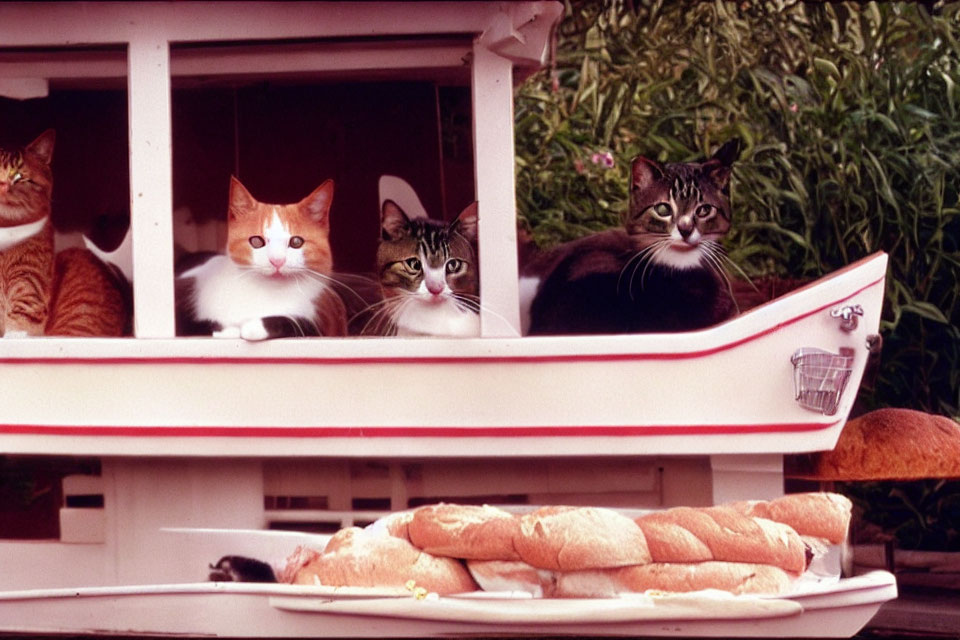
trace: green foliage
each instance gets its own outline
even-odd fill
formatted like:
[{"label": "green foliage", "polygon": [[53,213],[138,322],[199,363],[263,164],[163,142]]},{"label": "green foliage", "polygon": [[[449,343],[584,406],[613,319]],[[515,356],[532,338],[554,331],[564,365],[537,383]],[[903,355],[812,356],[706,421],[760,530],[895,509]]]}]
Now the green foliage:
[{"label": "green foliage", "polygon": [[874,525],[894,539],[900,549],[960,551],[960,481],[949,481],[940,479],[893,483],[885,482],[845,483],[838,489],[853,500],[861,514],[860,522]]},{"label": "green foliage", "polygon": [[[518,89],[516,107],[518,212],[541,247],[615,225],[626,208],[630,160],[639,153],[662,161],[684,161],[707,155],[728,138],[739,135],[746,144],[733,177],[734,230],[726,242],[730,257],[749,276],[817,277],[881,249],[890,255],[882,330],[884,338],[883,366],[874,396],[865,398],[867,406],[905,406],[957,416],[960,403],[960,104],[960,4],[928,5],[915,3],[685,2],[567,0],[566,16],[560,28],[555,67],[533,77]],[[612,168],[602,163],[604,152],[613,156]]]}]

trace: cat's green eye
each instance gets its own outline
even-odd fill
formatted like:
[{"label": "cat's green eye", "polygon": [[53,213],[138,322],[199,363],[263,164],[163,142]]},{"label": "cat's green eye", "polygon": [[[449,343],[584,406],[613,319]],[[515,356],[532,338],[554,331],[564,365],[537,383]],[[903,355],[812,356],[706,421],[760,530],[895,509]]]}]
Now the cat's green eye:
[{"label": "cat's green eye", "polygon": [[256,235],[249,237],[249,243],[253,248],[258,249],[264,247],[266,243],[265,239],[262,236]]},{"label": "cat's green eye", "polygon": [[404,261],[404,263],[410,270],[415,271],[421,271],[421,262],[418,258],[412,257]]},{"label": "cat's green eye", "polygon": [[697,217],[701,218],[705,218],[712,214],[714,210],[714,207],[710,205],[701,205],[696,212]]},{"label": "cat's green eye", "polygon": [[298,236],[294,236],[290,238],[288,245],[292,248],[296,249],[300,248],[304,245],[305,241],[302,237]]},{"label": "cat's green eye", "polygon": [[667,218],[671,217],[672,213],[672,209],[668,203],[662,202],[657,204],[652,207],[654,213],[658,216],[663,218]]},{"label": "cat's green eye", "polygon": [[462,260],[456,259],[455,258],[447,261],[445,268],[447,274],[454,274],[462,270],[464,264]]}]

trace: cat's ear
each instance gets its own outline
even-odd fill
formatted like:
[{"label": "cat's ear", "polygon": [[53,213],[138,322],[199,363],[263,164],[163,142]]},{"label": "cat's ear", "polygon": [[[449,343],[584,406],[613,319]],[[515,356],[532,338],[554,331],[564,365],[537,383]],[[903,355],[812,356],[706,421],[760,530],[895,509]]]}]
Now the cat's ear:
[{"label": "cat's ear", "polygon": [[450,228],[471,242],[476,242],[477,237],[478,203],[474,201],[460,212],[452,224],[451,222]]},{"label": "cat's ear", "polygon": [[409,218],[401,208],[392,200],[385,200],[382,206],[381,215],[381,236],[383,240],[397,240],[407,235],[408,231]]},{"label": "cat's ear", "polygon": [[235,220],[242,217],[257,206],[257,202],[248,191],[236,177],[231,176],[229,199],[228,216],[229,220]]},{"label": "cat's ear", "polygon": [[725,143],[719,148],[715,152],[710,160],[716,160],[721,164],[730,167],[739,159],[742,147],[742,142],[740,138],[735,137]]},{"label": "cat's ear", "polygon": [[49,166],[52,160],[55,138],[55,129],[48,129],[41,134],[24,149],[36,156],[43,162]]},{"label": "cat's ear", "polygon": [[310,219],[319,224],[324,225],[329,224],[329,214],[332,203],[334,190],[334,183],[332,179],[327,179],[316,189],[299,203],[301,210],[305,211]]},{"label": "cat's ear", "polygon": [[636,156],[632,162],[632,185],[633,189],[643,190],[664,177],[664,172],[662,166],[658,163],[643,156]]},{"label": "cat's ear", "polygon": [[739,157],[742,144],[740,138],[733,138],[721,146],[708,161],[703,164],[703,170],[705,175],[719,188],[726,193],[728,187],[733,164]]}]

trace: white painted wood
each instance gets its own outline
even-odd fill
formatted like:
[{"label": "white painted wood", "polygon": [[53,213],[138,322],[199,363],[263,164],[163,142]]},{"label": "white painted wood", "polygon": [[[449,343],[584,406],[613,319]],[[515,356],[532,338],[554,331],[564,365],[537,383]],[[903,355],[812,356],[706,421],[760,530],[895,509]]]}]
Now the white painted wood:
[{"label": "white painted wood", "polygon": [[713,485],[713,504],[720,504],[744,500],[768,500],[784,495],[783,455],[777,454],[755,455],[734,455],[714,455],[710,457]]},{"label": "white painted wood", "polygon": [[167,40],[141,33],[129,43],[129,80],[128,84],[131,222],[133,262],[134,330],[137,338],[170,338],[175,335],[174,306],[172,191],[172,149],[169,53]]},{"label": "white painted wood", "polygon": [[515,198],[514,193],[514,159],[512,77],[513,66],[510,61],[489,51],[480,38],[473,47],[472,82],[476,184],[477,200],[479,204],[478,231],[481,305],[481,332],[483,337],[519,336],[520,330]]},{"label": "white painted wood", "polygon": [[[260,529],[264,527],[263,482],[262,466],[259,460],[227,461],[212,459],[177,459],[142,461],[133,458],[103,461],[103,474],[107,512],[107,546],[113,555],[114,584],[141,584],[183,580],[185,575],[199,582],[206,578],[206,565],[180,552],[177,540],[161,533],[165,527],[213,527],[243,529]],[[219,556],[206,561],[215,563]]]}]

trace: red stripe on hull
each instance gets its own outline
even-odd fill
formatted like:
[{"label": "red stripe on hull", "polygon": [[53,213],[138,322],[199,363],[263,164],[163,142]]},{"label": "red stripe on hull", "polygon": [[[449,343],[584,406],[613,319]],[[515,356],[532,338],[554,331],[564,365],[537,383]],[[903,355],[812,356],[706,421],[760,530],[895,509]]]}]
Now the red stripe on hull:
[{"label": "red stripe on hull", "polygon": [[560,437],[709,435],[806,432],[827,429],[838,423],[795,423],[740,425],[660,425],[642,426],[638,425],[478,427],[225,427],[121,426],[17,425],[0,425],[0,434],[15,435],[93,436],[98,437],[154,437],[307,438],[397,438]]}]

